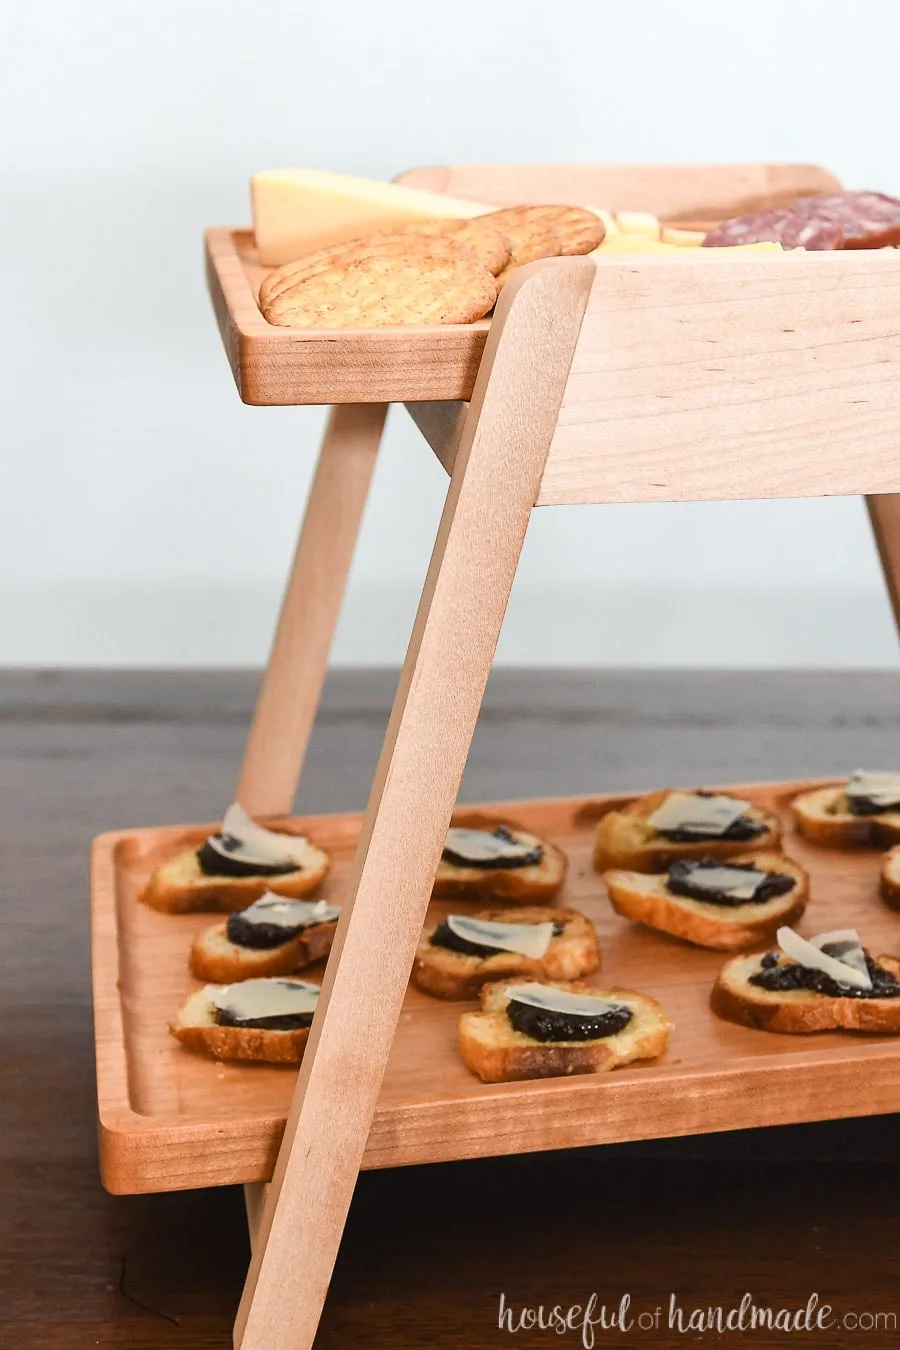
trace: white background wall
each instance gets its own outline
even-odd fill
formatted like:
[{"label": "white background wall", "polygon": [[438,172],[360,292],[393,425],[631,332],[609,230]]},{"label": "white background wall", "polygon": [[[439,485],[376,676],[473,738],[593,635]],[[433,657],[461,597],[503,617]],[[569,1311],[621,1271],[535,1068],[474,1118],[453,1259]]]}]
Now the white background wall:
[{"label": "white background wall", "polygon": [[[883,0],[852,9],[826,0],[785,0],[538,4],[523,0],[460,0],[438,5],[391,0],[306,4],[269,0],[82,0],[7,0],[0,10],[1,379],[0,664],[253,664],[263,658],[322,422],[318,409],[245,409],[235,395],[202,285],[201,227],[248,221],[247,177],[255,168],[305,164],[387,178],[407,167],[438,162],[807,160],[826,164],[850,185],[900,192],[900,125],[896,63],[900,42],[900,3]],[[858,501],[562,509],[536,513],[501,645],[500,660],[517,663],[893,665],[896,647],[865,518]],[[401,660],[444,489],[444,476],[398,410],[390,427],[335,655],[346,664]]]}]

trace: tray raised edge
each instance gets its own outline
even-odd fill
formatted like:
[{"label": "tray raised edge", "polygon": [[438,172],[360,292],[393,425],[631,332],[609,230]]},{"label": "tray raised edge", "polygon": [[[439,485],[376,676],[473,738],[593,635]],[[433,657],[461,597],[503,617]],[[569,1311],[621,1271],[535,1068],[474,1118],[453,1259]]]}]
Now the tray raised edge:
[{"label": "tray raised edge", "polygon": [[[364,1169],[508,1154],[900,1111],[900,1039],[845,1038],[826,1047],[801,1038],[777,1062],[763,1054],[673,1074],[669,1065],[663,1084],[653,1065],[633,1072],[487,1087],[473,1078],[471,1094],[463,1101],[398,1102],[377,1109],[363,1163]],[[140,1114],[131,1108],[124,1026],[119,988],[120,970],[115,873],[116,852],[123,844],[176,837],[193,826],[111,832],[95,839],[92,861],[93,972],[101,1166],[104,1185],[113,1193],[137,1193],[270,1179],[285,1121],[279,1115],[163,1120]],[[483,809],[504,812],[543,809],[595,817],[636,794],[487,804]],[[753,784],[748,790],[783,794],[799,792],[819,783]],[[355,826],[360,815],[311,816],[307,820]]]},{"label": "tray raised edge", "polygon": [[421,326],[352,331],[279,328],[266,322],[258,308],[254,286],[255,264],[250,230],[211,228],[205,234],[206,277],[217,323],[240,397],[245,403],[258,406],[313,405],[344,403],[455,400],[470,398],[489,327],[488,319],[465,325]]}]

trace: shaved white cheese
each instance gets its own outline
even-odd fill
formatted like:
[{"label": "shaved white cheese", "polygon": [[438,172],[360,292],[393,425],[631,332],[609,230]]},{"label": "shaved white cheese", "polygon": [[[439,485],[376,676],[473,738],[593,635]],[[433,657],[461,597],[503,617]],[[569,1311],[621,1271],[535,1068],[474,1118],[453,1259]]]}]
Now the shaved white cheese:
[{"label": "shaved white cheese", "polygon": [[217,1009],[227,1012],[239,1021],[314,1013],[320,993],[319,986],[303,981],[262,977],[220,987],[210,986],[213,1004]]},{"label": "shaved white cheese", "polygon": [[466,916],[450,914],[445,921],[452,932],[462,939],[501,951],[516,953],[534,959],[540,959],[545,955],[553,936],[554,926],[552,922],[532,924],[480,920]]},{"label": "shaved white cheese", "polygon": [[239,913],[242,919],[251,924],[265,924],[292,929],[311,926],[334,921],[339,917],[340,911],[338,907],[329,905],[323,900],[311,901],[286,899],[270,891]]},{"label": "shaved white cheese", "polygon": [[900,774],[889,772],[870,772],[857,769],[849,778],[844,790],[847,798],[860,798],[870,800],[879,807],[886,808],[900,805]]},{"label": "shaved white cheese", "polygon": [[601,996],[561,989],[535,982],[528,982],[510,986],[506,990],[509,1000],[545,1011],[571,1016],[587,1018],[599,1017],[611,1010],[625,1006],[620,1002]]},{"label": "shaved white cheese", "polygon": [[818,948],[834,943],[853,942],[860,945],[859,935],[857,929],[841,929],[822,933],[808,940]]},{"label": "shaved white cheese", "polygon": [[691,886],[717,894],[722,894],[737,900],[751,900],[759,886],[765,882],[769,874],[763,871],[724,866],[718,867],[692,867],[685,878]]},{"label": "shaved white cheese", "polygon": [[474,864],[504,860],[513,861],[532,852],[534,848],[534,843],[520,842],[514,835],[510,840],[489,831],[460,827],[453,827],[448,830],[445,847],[455,855]]},{"label": "shaved white cheese", "polygon": [[[820,970],[839,983],[865,989],[871,989],[872,981],[867,968],[861,969],[822,951],[816,943],[803,938],[789,927],[785,926],[777,930],[777,941],[783,952],[790,958],[806,968]],[[831,935],[820,935],[819,942]]]},{"label": "shaved white cheese", "polygon": [[707,797],[673,791],[647,819],[647,824],[657,832],[686,831],[706,835],[721,835],[750,808],[750,802],[721,795]]},{"label": "shaved white cheese", "polygon": [[303,865],[308,855],[309,845],[305,837],[270,831],[257,824],[237,802],[229,807],[223,820],[220,837],[211,836],[208,841],[211,847],[223,857],[235,859],[250,865],[277,866],[293,863],[298,867]]},{"label": "shaved white cheese", "polygon": [[[827,932],[810,939],[813,945],[821,950],[826,945],[837,949],[828,954],[844,964],[852,967],[868,977],[868,970],[865,953],[858,932],[854,929],[844,929]],[[871,987],[870,979],[867,987]]]}]

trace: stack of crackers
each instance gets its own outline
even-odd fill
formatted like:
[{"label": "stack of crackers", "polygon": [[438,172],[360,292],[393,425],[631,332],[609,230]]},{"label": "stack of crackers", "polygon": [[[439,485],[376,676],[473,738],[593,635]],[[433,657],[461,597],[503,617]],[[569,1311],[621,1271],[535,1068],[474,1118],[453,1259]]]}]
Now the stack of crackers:
[{"label": "stack of crackers", "polygon": [[516,268],[540,258],[586,254],[601,245],[607,230],[601,217],[586,208],[549,205],[509,207],[470,219],[425,219],[311,252],[274,270],[264,279],[259,292],[259,307],[269,324],[291,327],[344,328],[421,324],[461,324],[483,318],[494,306],[500,289]]}]

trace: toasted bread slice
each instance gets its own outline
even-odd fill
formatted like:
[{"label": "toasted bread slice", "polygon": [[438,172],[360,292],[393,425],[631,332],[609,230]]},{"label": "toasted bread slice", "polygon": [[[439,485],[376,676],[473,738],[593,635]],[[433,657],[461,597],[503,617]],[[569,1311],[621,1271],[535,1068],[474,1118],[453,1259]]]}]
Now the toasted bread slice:
[{"label": "toasted bread slice", "polygon": [[213,998],[218,991],[218,985],[207,985],[190,996],[182,1006],[169,1028],[172,1035],[189,1048],[210,1054],[219,1059],[230,1060],[262,1061],[275,1064],[286,1063],[295,1064],[301,1061],[309,1032],[309,1027],[293,1030],[274,1030],[259,1027],[221,1026],[216,1023]]},{"label": "toasted bread slice", "polygon": [[842,783],[801,794],[792,800],[791,808],[798,831],[806,839],[821,846],[837,848],[859,846],[887,847],[900,841],[900,812],[890,811],[874,815],[856,815],[849,811]]},{"label": "toasted bread slice", "polygon": [[215,924],[200,931],[193,940],[189,960],[190,969],[195,978],[217,984],[226,984],[263,976],[288,976],[327,956],[331,949],[337,924],[336,920],[310,926],[278,946],[269,948],[254,948],[235,944],[227,936],[227,921]]},{"label": "toasted bread slice", "polygon": [[[750,978],[760,970],[761,953],[734,957],[726,963],[713,988],[711,999],[713,1011],[724,1019],[754,1028],[783,1033],[804,1034],[840,1029],[864,1032],[900,1034],[900,998],[835,997],[812,990],[771,991],[750,983]],[[878,956],[877,963],[900,979],[900,960],[891,956]]]},{"label": "toasted bread slice", "polygon": [[583,982],[539,981],[557,988],[607,997],[629,1007],[633,1014],[631,1021],[619,1032],[593,1041],[567,1042],[539,1041],[516,1030],[507,1018],[508,988],[517,981],[509,979],[484,986],[481,995],[482,1011],[462,1013],[458,1025],[458,1043],[461,1055],[468,1068],[486,1083],[495,1083],[603,1072],[637,1060],[655,1059],[665,1051],[672,1024],[661,1006],[651,997],[626,989],[598,989]]},{"label": "toasted bread slice", "polygon": [[592,973],[600,968],[600,955],[593,925],[578,911],[535,906],[510,909],[492,909],[479,912],[474,918],[491,921],[526,924],[550,922],[563,925],[563,932],[552,938],[544,956],[538,959],[511,952],[498,951],[495,955],[483,957],[432,945],[430,939],[435,930],[434,924],[423,931],[412,972],[412,981],[421,990],[442,999],[461,1000],[475,997],[486,982],[506,977],[570,980]]},{"label": "toasted bread slice", "polygon": [[451,826],[491,831],[502,825],[506,826],[525,842],[542,846],[543,853],[540,862],[524,866],[482,868],[460,866],[442,857],[435,878],[433,892],[434,897],[488,901],[495,900],[525,905],[550,904],[562,885],[567,871],[567,858],[559,848],[527,831],[508,818],[470,811],[459,811],[454,814]]},{"label": "toasted bread slice", "polygon": [[744,812],[747,817],[765,826],[765,831],[752,840],[725,839],[682,842],[666,839],[646,823],[670,793],[668,789],[640,797],[623,808],[607,812],[598,823],[594,849],[594,865],[597,871],[619,868],[645,873],[663,872],[677,859],[730,858],[739,855],[778,851],[781,835],[781,826],[777,816],[753,804]]},{"label": "toasted bread slice", "polygon": [[227,913],[244,909],[269,890],[286,898],[303,898],[314,893],[322,883],[329,870],[330,860],[324,851],[307,840],[304,865],[297,870],[274,876],[208,876],[200,870],[196,850],[183,851],[163,864],[151,876],[140,898],[144,903],[157,910],[168,913],[215,912]]},{"label": "toasted bread slice", "polygon": [[614,870],[603,873],[612,906],[619,914],[633,921],[670,934],[698,946],[719,950],[741,951],[773,937],[778,926],[792,923],[804,913],[809,896],[808,875],[802,867],[780,854],[741,854],[726,861],[737,864],[751,864],[760,870],[790,876],[796,881],[792,890],[764,901],[722,905],[674,894],[668,888],[666,875]]}]

